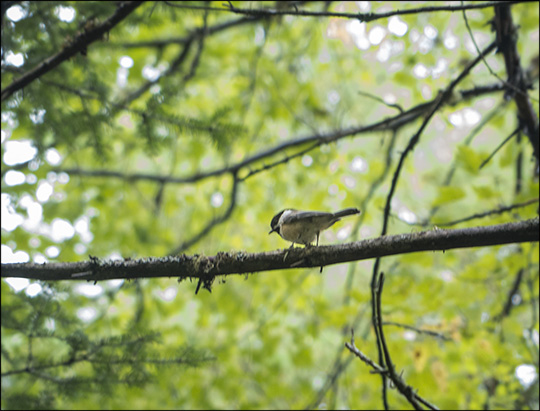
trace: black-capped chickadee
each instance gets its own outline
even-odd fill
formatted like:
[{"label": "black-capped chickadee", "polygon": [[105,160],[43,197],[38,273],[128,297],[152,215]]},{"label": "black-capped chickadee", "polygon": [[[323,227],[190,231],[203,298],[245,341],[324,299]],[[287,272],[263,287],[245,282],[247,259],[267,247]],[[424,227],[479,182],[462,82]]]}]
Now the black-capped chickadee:
[{"label": "black-capped chickadee", "polygon": [[272,229],[269,233],[276,232],[284,239],[292,242],[291,248],[296,243],[303,244],[307,246],[317,239],[317,246],[320,232],[328,228],[345,216],[359,214],[361,211],[356,208],[348,208],[334,213],[311,211],[301,211],[293,209],[286,209],[281,211],[273,217],[270,224]]}]

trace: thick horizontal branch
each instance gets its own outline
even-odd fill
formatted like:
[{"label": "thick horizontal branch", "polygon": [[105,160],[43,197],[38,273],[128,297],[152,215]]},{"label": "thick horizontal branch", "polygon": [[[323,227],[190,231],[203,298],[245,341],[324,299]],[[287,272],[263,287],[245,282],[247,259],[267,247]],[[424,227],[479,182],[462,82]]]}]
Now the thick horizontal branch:
[{"label": "thick horizontal branch", "polygon": [[453,230],[437,229],[429,231],[380,237],[346,244],[281,250],[260,253],[232,252],[219,252],[215,256],[183,255],[160,258],[147,258],[135,260],[111,261],[104,261],[93,258],[89,261],[73,263],[52,263],[38,264],[30,263],[2,264],[1,277],[18,277],[43,280],[84,280],[97,281],[115,279],[128,279],[166,277],[176,277],[180,279],[195,278],[209,279],[219,275],[240,274],[294,268],[310,268],[387,256],[417,252],[500,245],[513,243],[534,242],[539,240],[539,218],[518,222]]}]

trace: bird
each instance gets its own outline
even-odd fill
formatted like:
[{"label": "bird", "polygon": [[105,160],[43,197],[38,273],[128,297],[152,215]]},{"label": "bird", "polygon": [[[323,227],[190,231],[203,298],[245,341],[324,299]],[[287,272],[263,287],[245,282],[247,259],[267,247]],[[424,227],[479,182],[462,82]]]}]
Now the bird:
[{"label": "bird", "polygon": [[311,211],[301,211],[294,209],[285,209],[276,214],[272,219],[270,224],[271,228],[269,234],[276,232],[285,240],[292,242],[291,249],[295,243],[310,246],[316,239],[316,245],[318,246],[320,232],[327,229],[344,217],[358,214],[362,211],[356,208],[348,208],[334,213],[329,212]]}]

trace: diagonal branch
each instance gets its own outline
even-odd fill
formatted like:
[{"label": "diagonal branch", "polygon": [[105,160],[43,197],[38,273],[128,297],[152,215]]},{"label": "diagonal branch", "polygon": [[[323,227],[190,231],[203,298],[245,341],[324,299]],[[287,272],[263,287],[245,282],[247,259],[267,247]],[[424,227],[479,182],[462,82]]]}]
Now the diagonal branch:
[{"label": "diagonal branch", "polygon": [[345,343],[346,348],[368,365],[374,369],[373,373],[377,373],[383,375],[389,375],[394,385],[409,401],[416,409],[422,409],[420,403],[433,410],[437,410],[438,408],[420,396],[413,390],[411,386],[407,385],[401,376],[395,373],[391,373],[386,369],[373,361],[359,350],[356,346],[354,340],[354,335],[353,335],[350,342]]},{"label": "diagonal branch", "polygon": [[229,203],[229,207],[227,209],[224,214],[209,221],[201,231],[195,235],[184,242],[179,246],[170,252],[169,255],[175,255],[184,252],[195,244],[207,235],[212,231],[214,227],[223,223],[229,219],[236,206],[238,186],[239,180],[235,174],[233,174],[233,180]]},{"label": "diagonal branch", "polygon": [[[383,236],[387,233],[392,199],[394,195],[403,166],[408,155],[412,152],[419,141],[424,130],[434,115],[450,97],[457,84],[464,79],[475,66],[480,62],[483,57],[495,49],[495,42],[492,42],[479,56],[468,64],[464,69],[446,88],[443,92],[440,92],[421,125],[415,134],[411,137],[407,146],[401,155],[398,164],[394,173],[384,209],[383,224],[381,235]],[[386,356],[389,360],[389,355],[385,356],[383,328],[377,326],[379,320],[377,314],[378,310],[377,306],[377,302],[379,298],[378,291],[381,281],[381,274],[379,273],[380,257],[377,257],[374,261],[370,286],[372,295],[371,301],[372,307],[372,322],[376,338],[379,364],[384,367],[390,367],[391,363],[386,363]],[[389,409],[387,391],[386,375],[381,373],[382,385],[382,398],[385,409]]]},{"label": "diagonal branch", "polygon": [[521,130],[521,126],[518,126],[503,142],[499,144],[493,152],[483,161],[479,167],[479,169],[482,169],[485,165],[489,163],[489,162],[502,147],[515,136],[519,134]]},{"label": "diagonal branch", "polygon": [[90,29],[81,31],[70,43],[59,52],[43,61],[33,69],[24,74],[2,90],[1,95],[1,100],[3,101],[41,76],[50,71],[66,60],[87,48],[88,45],[100,39],[115,26],[119,23],[144,2],[141,1],[132,1],[128,2],[121,2],[113,15],[108,19],[102,23]]},{"label": "diagonal branch", "polygon": [[[128,173],[117,171],[96,169],[92,170],[77,168],[64,168],[60,167],[52,168],[52,171],[63,172],[73,175],[92,177],[116,178],[130,181],[145,180],[160,183],[183,184],[191,184],[209,178],[235,172],[239,173],[238,179],[242,181],[253,175],[278,165],[318,147],[327,144],[349,137],[361,134],[389,130],[394,131],[426,115],[438,102],[439,96],[432,100],[418,105],[400,114],[364,126],[360,125],[344,129],[329,131],[325,133],[317,133],[307,136],[295,138],[266,149],[247,157],[237,163],[217,169],[208,171],[203,171],[182,177],[176,177],[143,173]],[[265,159],[288,149],[303,146],[309,143],[313,144],[309,147],[289,156],[284,159],[248,172],[244,175],[239,175],[241,170]],[[489,87],[478,91],[478,89],[461,91],[462,98],[470,98],[487,93],[503,91],[501,87]],[[171,121],[171,119],[155,117],[163,121]],[[204,131],[203,126],[196,124],[197,128]],[[191,123],[194,119],[185,119]]]},{"label": "diagonal branch", "polygon": [[452,81],[444,91],[436,98],[435,102],[418,130],[411,138],[407,146],[401,155],[398,165],[394,174],[385,207],[383,227],[381,234],[384,235],[387,231],[388,222],[390,211],[390,206],[405,159],[414,149],[427,125],[436,112],[440,109],[446,100],[450,98],[454,89],[485,56],[495,49],[496,43],[493,42],[485,48],[482,53],[469,63],[456,79]]}]

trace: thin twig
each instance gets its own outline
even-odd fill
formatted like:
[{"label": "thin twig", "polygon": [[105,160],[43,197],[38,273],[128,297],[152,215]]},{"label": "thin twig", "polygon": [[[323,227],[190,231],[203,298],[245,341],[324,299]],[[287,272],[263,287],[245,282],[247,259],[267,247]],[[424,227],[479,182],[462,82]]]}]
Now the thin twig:
[{"label": "thin twig", "polygon": [[[533,98],[534,97],[529,96],[524,92],[512,84],[504,80],[497,75],[492,69],[483,56],[482,58],[483,62],[491,74],[499,80],[505,87],[510,88],[516,92],[524,95],[538,102],[538,100]],[[466,15],[466,9],[463,9],[462,12],[464,19],[466,27],[468,31],[473,44],[478,54],[481,55],[481,52],[477,44],[469,24],[468,19]],[[463,6],[463,0],[462,2]]]},{"label": "thin twig", "polygon": [[473,214],[473,215],[449,222],[437,222],[436,225],[441,226],[447,227],[459,224],[464,222],[497,214],[501,214],[505,212],[511,211],[515,209],[525,207],[535,203],[539,203],[539,198],[535,198],[522,203],[518,203],[508,206],[499,207],[496,209],[480,213]]},{"label": "thin twig", "polygon": [[354,339],[354,335],[351,329],[351,341],[345,343],[345,346],[348,350],[373,369],[375,373],[388,376],[394,385],[398,390],[411,404],[416,409],[422,409],[422,407],[418,404],[421,403],[431,410],[438,410],[439,408],[432,404],[421,396],[409,386],[406,384],[401,376],[394,372],[392,373],[387,369],[376,363],[358,349],[355,344]]},{"label": "thin twig", "polygon": [[237,192],[239,181],[235,173],[232,173],[233,180],[229,203],[229,206],[222,216],[220,216],[211,220],[196,234],[189,239],[185,241],[179,246],[170,252],[169,255],[176,255],[181,253],[185,251],[198,242],[217,226],[223,223],[229,219],[236,205],[237,197]]},{"label": "thin twig", "polygon": [[[465,146],[469,146],[482,129],[509,103],[503,99],[494,109],[484,116],[482,120],[469,134],[464,140],[463,145]],[[443,181],[443,186],[449,186],[453,179],[457,167],[456,165],[458,161],[455,157],[453,161],[447,172],[445,177]],[[432,219],[441,207],[440,205],[434,205],[430,210],[427,217],[418,225],[425,227],[431,224]]]},{"label": "thin twig", "polygon": [[408,325],[390,321],[385,321],[381,324],[386,325],[391,325],[407,329],[415,332],[419,334],[424,334],[428,335],[447,341],[452,341],[452,338],[448,337],[441,333],[429,330],[416,328]]},{"label": "thin twig", "polygon": [[509,315],[513,306],[513,299],[514,295],[518,292],[523,279],[523,275],[525,271],[524,268],[520,268],[517,273],[514,280],[513,284],[507,295],[507,298],[503,308],[499,314],[495,315],[493,319],[496,321],[500,321],[501,320]]},{"label": "thin twig", "polygon": [[404,111],[400,106],[401,105],[388,103],[381,98],[370,93],[365,92],[361,91],[358,91],[358,95],[359,94],[372,99],[381,103],[388,107],[396,109],[401,113],[405,112]]},{"label": "thin twig", "polygon": [[498,147],[483,161],[479,167],[479,169],[482,169],[495,155],[508,141],[520,132],[522,126],[518,126],[504,141],[500,143]]}]

